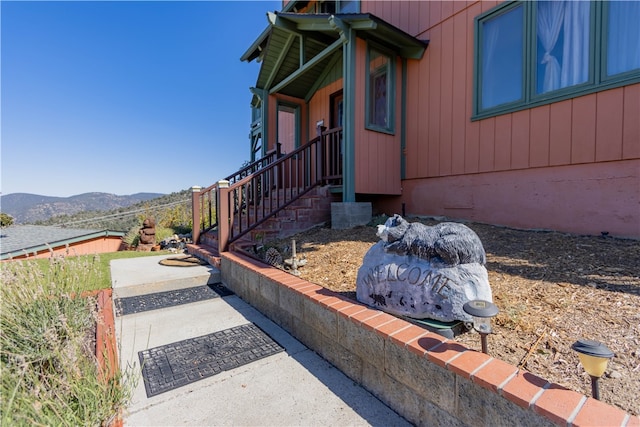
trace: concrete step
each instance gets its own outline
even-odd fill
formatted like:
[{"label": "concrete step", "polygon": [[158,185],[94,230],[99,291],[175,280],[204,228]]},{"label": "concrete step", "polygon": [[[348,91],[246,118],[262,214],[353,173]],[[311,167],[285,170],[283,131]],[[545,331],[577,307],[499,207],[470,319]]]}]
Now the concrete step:
[{"label": "concrete step", "polygon": [[220,270],[212,265],[200,265],[185,267],[167,266],[159,264],[162,259],[174,257],[178,255],[162,255],[158,256],[113,260],[111,264],[113,298],[123,298],[161,292],[213,284],[221,282]]},{"label": "concrete step", "polygon": [[217,246],[213,246],[206,244],[200,244],[187,244],[186,247],[188,253],[197,257],[207,262],[214,267],[220,269],[220,258]]}]

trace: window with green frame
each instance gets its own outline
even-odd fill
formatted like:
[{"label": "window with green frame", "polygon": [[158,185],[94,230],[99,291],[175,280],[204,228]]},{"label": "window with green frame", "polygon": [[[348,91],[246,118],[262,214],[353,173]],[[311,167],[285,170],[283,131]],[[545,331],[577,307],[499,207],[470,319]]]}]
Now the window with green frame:
[{"label": "window with green frame", "polygon": [[372,130],[389,133],[394,133],[394,104],[393,102],[395,90],[394,85],[394,59],[393,55],[375,46],[369,45],[367,52],[366,101],[366,128]]},{"label": "window with green frame", "polygon": [[475,29],[476,43],[474,118],[481,118],[552,102],[640,81],[640,2],[636,0],[595,2],[589,1],[560,0],[525,2],[508,2],[476,18]]}]

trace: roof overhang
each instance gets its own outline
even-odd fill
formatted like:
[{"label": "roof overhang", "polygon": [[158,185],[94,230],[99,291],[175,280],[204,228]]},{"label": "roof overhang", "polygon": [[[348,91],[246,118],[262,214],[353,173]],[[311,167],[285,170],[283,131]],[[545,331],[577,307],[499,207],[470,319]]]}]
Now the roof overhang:
[{"label": "roof overhang", "polygon": [[[43,251],[49,250],[49,251],[75,244],[81,242],[89,241],[99,238],[108,238],[110,237],[123,238],[127,233],[117,231],[105,230],[100,231],[88,230],[59,229],[63,235],[67,233],[68,237],[54,237],[48,241],[44,241],[36,243],[28,243],[20,248],[12,247],[8,251],[0,253],[0,260],[5,260],[20,256],[29,255]],[[57,229],[57,227],[40,227],[45,228]]]},{"label": "roof overhang", "polygon": [[279,93],[300,98],[308,98],[310,89],[317,87],[318,80],[322,78],[328,67],[341,58],[343,45],[347,40],[345,33],[348,28],[354,29],[357,37],[373,41],[394,51],[403,58],[414,59],[422,58],[428,43],[412,36],[371,14],[306,14],[282,13],[267,13],[269,25],[242,56],[241,60],[250,62],[256,60],[262,63],[257,82],[256,87],[267,90],[271,93]]}]

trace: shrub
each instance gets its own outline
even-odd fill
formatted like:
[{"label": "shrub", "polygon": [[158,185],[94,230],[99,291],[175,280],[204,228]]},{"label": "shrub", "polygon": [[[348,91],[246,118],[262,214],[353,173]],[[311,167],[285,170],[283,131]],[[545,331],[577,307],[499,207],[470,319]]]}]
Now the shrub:
[{"label": "shrub", "polygon": [[4,264],[1,271],[0,360],[2,425],[101,425],[113,417],[129,398],[131,388],[127,379],[119,374],[110,379],[101,379],[94,353],[95,342],[96,302],[94,297],[88,298],[80,297],[81,290],[86,287],[85,282],[99,280],[102,271],[98,257],[81,257],[72,259],[51,258],[45,268],[36,268],[41,264],[19,261]]}]

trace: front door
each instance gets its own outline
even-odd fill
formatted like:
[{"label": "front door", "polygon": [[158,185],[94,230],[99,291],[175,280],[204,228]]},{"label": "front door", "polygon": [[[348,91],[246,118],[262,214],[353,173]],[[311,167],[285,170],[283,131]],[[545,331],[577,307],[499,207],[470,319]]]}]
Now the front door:
[{"label": "front door", "polygon": [[278,104],[277,123],[277,143],[279,143],[283,154],[289,153],[297,148],[298,144],[298,107],[285,104]]}]

